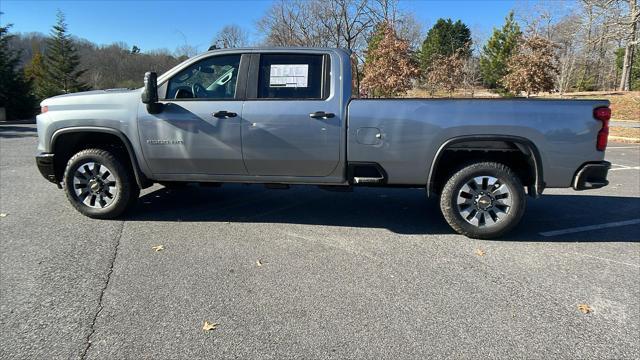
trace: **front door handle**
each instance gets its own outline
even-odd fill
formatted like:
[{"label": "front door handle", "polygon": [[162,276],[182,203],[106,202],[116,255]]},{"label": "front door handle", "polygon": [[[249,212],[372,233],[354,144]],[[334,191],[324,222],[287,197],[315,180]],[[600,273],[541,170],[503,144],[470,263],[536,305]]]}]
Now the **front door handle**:
[{"label": "front door handle", "polygon": [[336,117],[334,113],[327,113],[323,111],[317,111],[312,113],[311,113],[308,115],[312,118],[317,119],[324,119]]},{"label": "front door handle", "polygon": [[213,112],[213,116],[217,118],[225,118],[236,117],[237,115],[238,114],[234,112],[222,111],[218,111],[214,113]]}]

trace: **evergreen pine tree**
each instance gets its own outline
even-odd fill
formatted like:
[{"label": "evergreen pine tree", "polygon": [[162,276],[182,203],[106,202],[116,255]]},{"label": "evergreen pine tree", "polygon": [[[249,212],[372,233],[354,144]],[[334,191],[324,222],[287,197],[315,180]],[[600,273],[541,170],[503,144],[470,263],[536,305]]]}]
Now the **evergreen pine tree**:
[{"label": "evergreen pine tree", "polygon": [[373,56],[376,51],[381,40],[384,38],[387,25],[388,24],[384,22],[380,22],[382,23],[377,24],[370,38],[367,43],[367,49],[365,55],[365,64],[373,62]]},{"label": "evergreen pine tree", "polygon": [[500,87],[499,80],[507,74],[507,64],[508,60],[516,51],[522,35],[522,33],[514,18],[513,10],[505,19],[505,22],[501,29],[494,29],[493,34],[484,47],[480,59],[480,70],[484,84],[490,88]]},{"label": "evergreen pine tree", "polygon": [[40,50],[34,47],[32,59],[25,65],[24,70],[25,76],[31,81],[32,85],[32,93],[37,99],[42,100],[46,98],[48,93],[46,79],[46,69],[44,63],[44,58]]},{"label": "evergreen pine tree", "polygon": [[421,69],[426,73],[431,65],[436,56],[444,57],[448,57],[459,52],[465,59],[471,55],[471,44],[472,42],[470,29],[463,23],[459,20],[454,23],[451,19],[444,19],[440,18],[436,23],[428,32],[427,36],[423,42],[419,56]]},{"label": "evergreen pine tree", "polygon": [[0,108],[5,108],[7,119],[15,119],[28,118],[32,116],[37,105],[34,98],[31,93],[31,84],[29,80],[24,77],[22,71],[18,70],[19,58],[19,52],[13,51],[9,48],[9,41],[13,36],[8,33],[10,25],[0,27]]},{"label": "evergreen pine tree", "polygon": [[58,10],[57,19],[57,23],[53,27],[51,34],[51,39],[49,39],[45,62],[46,70],[47,96],[51,96],[60,94],[83,91],[88,88],[78,79],[86,70],[78,70],[79,63],[79,57],[73,43],[73,40],[68,32],[64,14]]}]

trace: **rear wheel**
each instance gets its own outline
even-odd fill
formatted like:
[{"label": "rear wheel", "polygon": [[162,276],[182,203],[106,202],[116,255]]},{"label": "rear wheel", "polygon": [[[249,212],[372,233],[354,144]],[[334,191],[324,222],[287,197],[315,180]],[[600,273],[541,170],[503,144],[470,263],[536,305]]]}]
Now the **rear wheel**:
[{"label": "rear wheel", "polygon": [[139,195],[139,189],[128,166],[113,152],[102,149],[86,149],[77,153],[68,161],[64,176],[64,190],[71,204],[81,213],[92,218],[111,219],[120,215],[136,202]]},{"label": "rear wheel", "polygon": [[518,224],[524,212],[526,199],[523,185],[517,175],[508,167],[502,164],[493,162],[483,162],[466,166],[454,174],[447,182],[443,189],[440,200],[441,210],[446,220],[455,231],[468,237],[486,239],[499,237],[509,231]]}]

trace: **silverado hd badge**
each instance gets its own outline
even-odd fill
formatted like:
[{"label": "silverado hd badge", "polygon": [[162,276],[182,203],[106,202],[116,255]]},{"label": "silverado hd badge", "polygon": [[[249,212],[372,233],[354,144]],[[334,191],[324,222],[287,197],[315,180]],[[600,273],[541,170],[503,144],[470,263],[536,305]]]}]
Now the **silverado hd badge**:
[{"label": "silverado hd badge", "polygon": [[152,139],[150,140],[146,140],[147,144],[154,145],[180,145],[184,144],[184,141],[182,140],[162,140]]}]

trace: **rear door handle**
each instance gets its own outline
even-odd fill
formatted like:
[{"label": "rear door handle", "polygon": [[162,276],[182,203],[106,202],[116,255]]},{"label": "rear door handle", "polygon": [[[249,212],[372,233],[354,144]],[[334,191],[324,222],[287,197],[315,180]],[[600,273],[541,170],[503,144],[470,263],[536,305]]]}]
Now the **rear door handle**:
[{"label": "rear door handle", "polygon": [[236,117],[237,115],[238,114],[234,112],[222,111],[218,111],[214,113],[213,112],[213,116],[217,118],[225,118]]},{"label": "rear door handle", "polygon": [[328,113],[321,111],[317,111],[312,113],[311,113],[308,115],[312,118],[317,119],[324,119],[336,117],[334,113]]}]

